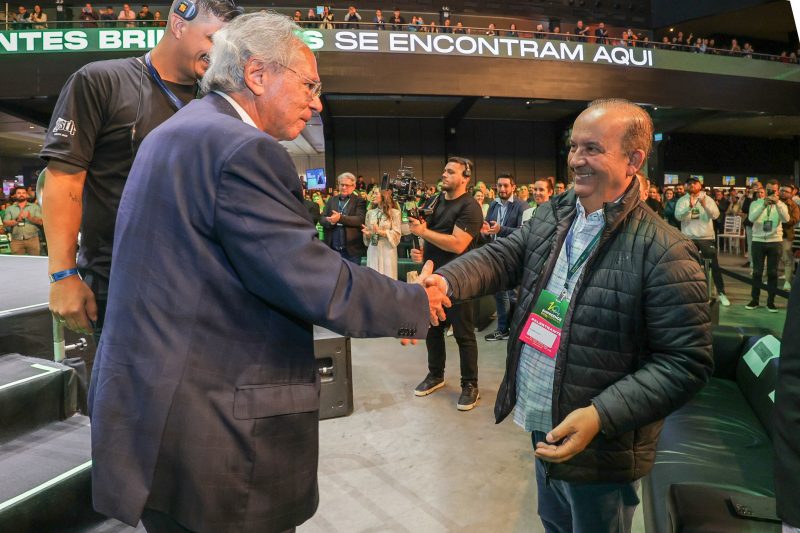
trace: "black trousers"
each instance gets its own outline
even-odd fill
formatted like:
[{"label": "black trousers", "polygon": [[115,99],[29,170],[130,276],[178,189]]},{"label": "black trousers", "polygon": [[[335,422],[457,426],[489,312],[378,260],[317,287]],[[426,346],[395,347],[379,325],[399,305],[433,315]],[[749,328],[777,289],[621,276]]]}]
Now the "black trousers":
[{"label": "black trousers", "polygon": [[462,386],[467,383],[477,385],[478,375],[478,354],[477,343],[474,331],[474,305],[472,301],[452,305],[451,309],[446,309],[446,320],[438,325],[430,327],[426,339],[426,344],[428,355],[429,372],[433,375],[439,377],[444,377],[445,363],[446,359],[445,334],[449,326],[453,325],[453,333],[459,349],[461,368],[461,378]]},{"label": "black trousers", "polygon": [[751,254],[753,265],[753,274],[751,292],[751,296],[753,300],[758,301],[760,296],[760,288],[763,275],[764,260],[766,257],[767,267],[767,289],[768,293],[767,304],[774,305],[775,295],[777,289],[778,269],[782,254],[782,246],[781,242],[760,242],[753,240]]},{"label": "black trousers", "polygon": [[693,240],[700,253],[701,259],[709,259],[711,262],[711,272],[717,292],[723,294],[725,293],[723,280],[718,261],[716,242],[713,240]]}]

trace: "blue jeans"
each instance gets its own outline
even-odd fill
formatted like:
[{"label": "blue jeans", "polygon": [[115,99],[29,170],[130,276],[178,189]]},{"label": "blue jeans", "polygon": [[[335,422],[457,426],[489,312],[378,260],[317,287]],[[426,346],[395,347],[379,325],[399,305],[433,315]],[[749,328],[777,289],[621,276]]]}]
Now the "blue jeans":
[{"label": "blue jeans", "polygon": [[[638,495],[639,480],[629,483],[610,483],[606,484],[572,483],[551,478],[547,483],[544,460],[536,459],[536,474],[538,494],[538,513],[547,533],[597,533],[610,532],[631,533],[634,512],[640,501]],[[532,440],[534,447],[536,442],[544,441],[546,433],[532,432]]]},{"label": "blue jeans", "polygon": [[504,332],[509,331],[510,313],[511,309],[516,303],[516,290],[508,290],[495,293],[495,297],[497,314],[497,330]]}]

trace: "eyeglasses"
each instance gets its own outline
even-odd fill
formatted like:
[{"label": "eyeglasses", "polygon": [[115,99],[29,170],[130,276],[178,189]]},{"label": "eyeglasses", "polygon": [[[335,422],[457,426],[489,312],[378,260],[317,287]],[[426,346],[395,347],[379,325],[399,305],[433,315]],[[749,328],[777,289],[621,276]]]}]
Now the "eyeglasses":
[{"label": "eyeglasses", "polygon": [[275,62],[280,66],[298,76],[304,83],[310,94],[312,100],[316,98],[319,98],[322,92],[322,81],[315,81],[308,77],[285,65]]}]

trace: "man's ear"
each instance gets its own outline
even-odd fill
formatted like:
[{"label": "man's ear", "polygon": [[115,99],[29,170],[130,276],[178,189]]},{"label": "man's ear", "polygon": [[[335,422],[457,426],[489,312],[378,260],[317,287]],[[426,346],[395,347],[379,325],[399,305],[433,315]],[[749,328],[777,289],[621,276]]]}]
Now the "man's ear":
[{"label": "man's ear", "polygon": [[177,39],[181,39],[183,34],[188,30],[188,22],[175,13],[170,13],[168,20],[169,32]]},{"label": "man's ear", "polygon": [[639,170],[645,161],[646,160],[644,150],[638,149],[629,154],[628,168],[627,175],[634,176]]},{"label": "man's ear", "polygon": [[252,57],[247,60],[243,70],[243,75],[244,81],[249,90],[256,96],[260,96],[266,91],[267,83],[271,74],[266,65],[259,60]]}]

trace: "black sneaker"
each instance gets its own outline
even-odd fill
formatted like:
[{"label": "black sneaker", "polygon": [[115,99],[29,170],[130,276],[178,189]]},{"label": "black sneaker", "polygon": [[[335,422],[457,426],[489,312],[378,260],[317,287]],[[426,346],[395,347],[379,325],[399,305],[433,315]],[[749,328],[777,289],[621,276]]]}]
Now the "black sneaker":
[{"label": "black sneaker", "polygon": [[778,310],[774,303],[767,303],[767,305],[766,306],[768,311],[772,313],[776,313],[779,311]]},{"label": "black sneaker", "polygon": [[426,377],[415,389],[414,394],[417,396],[426,396],[445,386],[445,382],[443,377],[436,377],[429,373]]},{"label": "black sneaker", "polygon": [[756,300],[751,300],[747,305],[746,303],[745,308],[749,310],[755,309],[759,307],[759,302]]},{"label": "black sneaker", "polygon": [[497,330],[492,333],[485,336],[485,341],[496,341],[507,340],[509,337],[509,332],[507,331],[504,332],[499,330]]},{"label": "black sneaker", "polygon": [[458,410],[463,411],[471,410],[475,407],[480,396],[477,386],[472,384],[466,384],[462,386],[462,392],[459,398],[457,405]]}]

